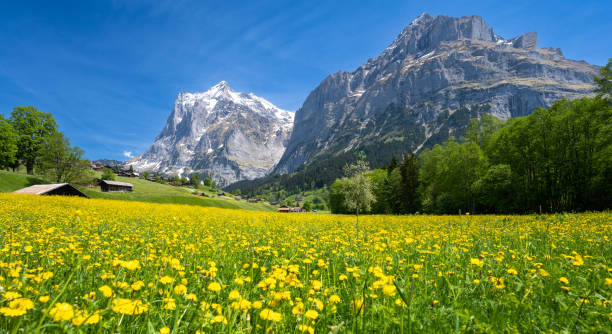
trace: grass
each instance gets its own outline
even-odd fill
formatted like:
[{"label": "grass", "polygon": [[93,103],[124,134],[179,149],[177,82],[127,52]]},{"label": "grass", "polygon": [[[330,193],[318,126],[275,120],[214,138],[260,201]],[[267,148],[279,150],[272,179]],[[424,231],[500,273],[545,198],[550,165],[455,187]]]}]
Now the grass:
[{"label": "grass", "polygon": [[0,192],[12,192],[32,185],[48,183],[47,181],[39,177],[35,176],[28,175],[24,173],[16,173],[5,171],[0,171]]},{"label": "grass", "polygon": [[[102,193],[99,187],[91,187],[76,186],[82,191],[90,197],[95,198],[112,199],[117,200],[172,204],[182,204],[231,209],[240,209],[258,211],[275,211],[275,208],[267,204],[252,204],[245,201],[238,201],[229,199],[201,197],[191,193],[196,190],[182,187],[176,187],[135,178],[117,177],[117,181],[132,183],[134,186],[134,192],[130,193]],[[49,182],[37,176],[31,176],[24,173],[16,173],[4,171],[0,171],[0,192],[12,192],[16,190],[36,184],[50,183]]]},{"label": "grass", "polygon": [[354,217],[310,214],[284,214],[186,206],[61,197],[0,194],[0,284],[3,288],[0,298],[0,333],[66,332],[153,333],[402,333],[585,333],[611,333],[612,323],[612,212],[596,213],[518,216],[364,216],[356,227]]},{"label": "grass", "polygon": [[132,183],[134,186],[134,192],[130,193],[110,192],[101,192],[100,187],[90,188],[81,188],[86,194],[92,198],[98,198],[156,203],[197,205],[201,206],[232,209],[241,209],[259,211],[271,211],[275,209],[270,206],[262,204],[252,204],[239,201],[220,198],[211,198],[194,195],[194,189],[179,187],[148,181],[143,179],[123,177],[117,177],[116,181]]}]

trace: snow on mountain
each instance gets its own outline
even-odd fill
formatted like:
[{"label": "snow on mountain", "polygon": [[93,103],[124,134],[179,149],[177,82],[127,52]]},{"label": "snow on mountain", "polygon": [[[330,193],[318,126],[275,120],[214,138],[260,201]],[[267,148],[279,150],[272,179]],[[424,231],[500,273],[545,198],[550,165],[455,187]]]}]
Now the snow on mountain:
[{"label": "snow on mountain", "polygon": [[137,170],[142,171],[146,170],[166,174],[190,175],[196,173],[207,175],[216,180],[218,184],[225,185],[244,179],[252,179],[264,176],[270,172],[283,154],[293,126],[294,113],[278,108],[266,100],[251,93],[247,94],[233,91],[227,82],[222,81],[205,92],[191,93],[182,92],[178,94],[173,111],[169,117],[165,126],[151,147],[143,154],[129,160],[125,165],[131,165]]}]

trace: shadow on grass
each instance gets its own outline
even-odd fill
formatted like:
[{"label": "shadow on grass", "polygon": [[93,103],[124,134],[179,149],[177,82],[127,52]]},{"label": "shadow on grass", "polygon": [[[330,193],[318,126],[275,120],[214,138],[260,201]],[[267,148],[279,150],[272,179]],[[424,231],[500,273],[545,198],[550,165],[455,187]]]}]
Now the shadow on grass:
[{"label": "shadow on grass", "polygon": [[25,187],[28,187],[33,185],[44,184],[48,184],[49,182],[43,179],[31,176],[27,176],[26,179]]}]

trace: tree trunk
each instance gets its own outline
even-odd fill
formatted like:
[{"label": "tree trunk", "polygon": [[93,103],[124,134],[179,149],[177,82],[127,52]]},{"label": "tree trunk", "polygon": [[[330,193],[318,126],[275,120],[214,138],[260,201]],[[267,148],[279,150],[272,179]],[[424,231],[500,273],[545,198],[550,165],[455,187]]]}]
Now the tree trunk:
[{"label": "tree trunk", "polygon": [[28,163],[27,165],[26,163],[26,170],[28,175],[33,175],[33,170],[34,168],[33,164]]}]

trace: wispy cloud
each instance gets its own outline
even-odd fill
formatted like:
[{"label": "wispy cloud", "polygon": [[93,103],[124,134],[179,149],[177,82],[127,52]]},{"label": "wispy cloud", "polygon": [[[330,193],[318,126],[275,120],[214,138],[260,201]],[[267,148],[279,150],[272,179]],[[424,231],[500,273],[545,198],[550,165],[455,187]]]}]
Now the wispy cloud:
[{"label": "wispy cloud", "polygon": [[132,152],[130,151],[123,151],[123,156],[125,156],[127,158],[132,158],[133,156]]}]

